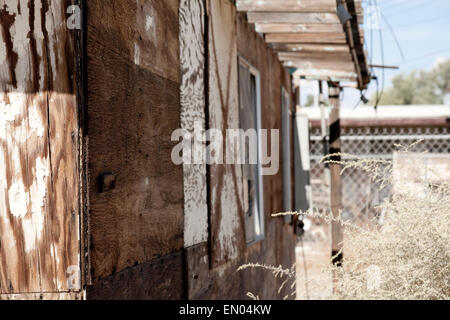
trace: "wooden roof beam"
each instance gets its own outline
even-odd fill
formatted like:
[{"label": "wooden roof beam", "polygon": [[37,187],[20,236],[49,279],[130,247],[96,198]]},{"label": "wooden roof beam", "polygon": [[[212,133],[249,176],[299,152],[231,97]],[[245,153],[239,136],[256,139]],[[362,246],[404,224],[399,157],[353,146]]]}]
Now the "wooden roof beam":
[{"label": "wooden roof beam", "polygon": [[[335,0],[261,0],[236,0],[236,6],[238,11],[253,12],[293,12],[316,13],[336,13],[336,4]],[[357,13],[361,13],[363,11],[362,4],[362,0],[357,0],[356,5]]]},{"label": "wooden roof beam", "polygon": [[293,12],[318,13],[331,13],[336,12],[336,5],[335,1],[331,0],[315,0],[311,1],[283,0],[284,1],[276,0],[267,0],[263,1],[257,0],[237,0],[236,3],[237,10],[239,11],[256,12],[254,11],[263,12]]},{"label": "wooden roof beam", "polygon": [[[265,23],[263,24],[272,23],[277,24],[281,23],[302,24],[340,24],[340,21],[336,13],[310,13],[288,12],[248,12],[247,15],[249,23]],[[362,21],[362,14],[360,18],[359,14],[358,17]]]},{"label": "wooden roof beam", "polygon": [[352,62],[352,55],[348,52],[287,52],[283,51],[278,53],[279,59],[281,61],[295,60],[310,59],[318,60],[339,61],[348,61]]},{"label": "wooden roof beam", "polygon": [[339,61],[321,60],[305,59],[303,60],[292,60],[286,61],[282,64],[286,67],[299,69],[301,72],[305,70],[323,70],[343,72],[355,72],[355,67],[353,61]]},{"label": "wooden roof beam", "polygon": [[266,24],[260,23],[256,23],[255,28],[256,32],[261,33],[323,33],[330,33],[328,32],[337,33],[344,31],[342,24],[303,24],[295,23],[297,24],[281,23],[270,23]]},{"label": "wooden roof beam", "polygon": [[266,42],[271,43],[318,43],[322,43],[347,44],[346,34],[342,32],[338,33],[270,33],[265,35]]},{"label": "wooden roof beam", "polygon": [[335,81],[357,81],[358,75],[354,72],[337,71],[333,70],[321,69],[298,69],[294,74],[295,77],[305,78],[311,80],[322,80],[326,81],[330,80]]},{"label": "wooden roof beam", "polygon": [[274,43],[270,46],[276,51],[302,52],[306,52],[339,53],[350,53],[350,47],[346,44],[303,44],[281,43]]},{"label": "wooden roof beam", "polygon": [[248,12],[247,15],[249,23],[287,23],[300,24],[298,23],[307,24],[339,24],[340,22],[338,16],[334,13],[309,13],[287,12]]}]

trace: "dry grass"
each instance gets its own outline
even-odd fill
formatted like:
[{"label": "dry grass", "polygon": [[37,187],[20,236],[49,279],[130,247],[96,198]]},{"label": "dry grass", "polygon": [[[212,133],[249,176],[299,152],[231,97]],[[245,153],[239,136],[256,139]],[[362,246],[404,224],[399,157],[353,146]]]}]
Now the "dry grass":
[{"label": "dry grass", "polygon": [[[363,227],[352,224],[340,218],[334,219],[330,213],[316,212],[312,210],[305,212],[285,213],[275,214],[274,216],[293,214],[314,219],[320,218],[327,222],[338,221],[344,228],[344,256],[343,267],[335,267],[330,264],[315,273],[324,279],[330,279],[330,274],[334,275],[332,284],[333,290],[328,290],[332,281],[317,281],[317,279],[308,279],[308,287],[316,292],[328,292],[326,296],[311,298],[344,299],[437,299],[449,300],[450,293],[450,186],[448,182],[437,185],[423,183],[419,188],[411,188],[411,181],[404,181],[405,187],[402,187],[402,181],[395,181],[395,193],[377,209],[383,213],[382,223],[377,222],[369,223]],[[385,160],[365,159],[340,163],[345,171],[350,168],[363,169],[382,188],[393,183],[393,164]],[[286,279],[286,282],[295,283],[295,275],[290,268],[281,273],[280,268],[263,267]],[[408,169],[411,177],[415,177],[417,166],[412,158]],[[408,148],[403,148],[403,157],[407,156]],[[243,266],[240,270],[247,268]]]}]

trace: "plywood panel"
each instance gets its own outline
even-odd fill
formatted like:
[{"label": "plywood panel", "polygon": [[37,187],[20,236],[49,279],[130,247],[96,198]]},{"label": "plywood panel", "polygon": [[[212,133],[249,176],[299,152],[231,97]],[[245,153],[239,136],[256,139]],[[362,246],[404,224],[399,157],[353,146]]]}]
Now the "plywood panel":
[{"label": "plywood panel", "polygon": [[178,26],[179,22],[178,16],[179,0],[122,0],[111,2],[106,5],[104,0],[88,0],[89,19],[89,34],[96,34],[95,41],[126,59],[133,62],[141,68],[157,74],[162,77],[178,82],[180,77],[179,58]]},{"label": "plywood panel", "polygon": [[[180,0],[180,48],[181,80],[180,92],[181,108],[181,127],[192,135],[200,147],[207,144],[194,134],[194,128],[204,130],[206,125],[205,106],[205,47],[204,42],[205,24],[205,10],[203,0]],[[192,163],[183,165],[184,175],[184,209],[185,219],[184,236],[185,248],[208,240],[208,215],[207,200],[206,167],[205,163]]]},{"label": "plywood panel", "polygon": [[[93,283],[134,265],[138,265],[181,250],[184,244],[183,235],[184,226],[183,207],[183,168],[174,164],[171,159],[171,152],[176,143],[171,141],[171,133],[180,127],[180,78],[173,81],[171,71],[180,69],[178,48],[174,59],[167,53],[170,48],[179,46],[178,1],[140,1],[139,10],[149,10],[152,5],[157,15],[154,21],[167,32],[167,41],[157,41],[155,49],[169,59],[162,64],[157,56],[147,62],[136,63],[135,56],[129,55],[130,51],[118,52],[118,48],[133,48],[136,37],[129,37],[129,30],[145,30],[146,24],[145,20],[134,22],[140,14],[136,10],[136,3],[125,0],[116,0],[113,5],[104,6],[104,1],[89,0],[88,5],[88,94],[89,138],[91,259]],[[113,14],[99,20],[97,10]],[[172,25],[163,24],[173,13],[176,18]],[[167,71],[163,76],[160,71],[159,66]],[[103,39],[115,38],[110,43]],[[128,12],[115,12],[120,8]],[[146,48],[153,48],[149,43]],[[171,44],[171,39],[177,39]]]},{"label": "plywood panel", "polygon": [[76,99],[74,33],[66,28],[66,10],[72,1],[36,1],[0,0],[0,204],[0,293],[15,294],[61,292],[80,290],[79,213],[78,199],[79,189],[77,103]]}]

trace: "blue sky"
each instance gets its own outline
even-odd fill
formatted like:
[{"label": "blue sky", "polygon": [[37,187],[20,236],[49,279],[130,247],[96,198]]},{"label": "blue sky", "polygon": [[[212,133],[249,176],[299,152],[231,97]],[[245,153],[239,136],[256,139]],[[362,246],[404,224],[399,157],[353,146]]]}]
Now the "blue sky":
[{"label": "blue sky", "polygon": [[[380,21],[380,27],[383,41],[384,57],[384,64],[400,66],[399,70],[385,70],[386,88],[390,87],[392,78],[397,74],[410,72],[421,69],[430,70],[436,62],[450,57],[450,0],[363,0],[363,4],[366,14],[364,27],[367,50],[371,55],[374,64],[383,64],[378,30],[370,30],[370,20],[367,14],[370,11],[367,6],[377,4],[382,14]],[[345,107],[354,107],[359,99],[359,92],[351,89],[346,89],[343,103]],[[385,20],[392,26],[404,54],[404,60],[394,38]],[[372,93],[376,91],[376,84],[373,80],[366,96],[370,97]],[[381,84],[382,79],[382,72],[379,68],[375,70]],[[373,46],[371,39],[371,35],[373,39]]]}]

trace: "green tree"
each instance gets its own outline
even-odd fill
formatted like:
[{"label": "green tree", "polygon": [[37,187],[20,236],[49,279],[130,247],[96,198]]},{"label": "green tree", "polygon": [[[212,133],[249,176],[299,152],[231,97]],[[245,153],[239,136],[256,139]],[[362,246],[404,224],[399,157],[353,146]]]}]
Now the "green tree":
[{"label": "green tree", "polygon": [[[381,99],[379,105],[396,105],[427,104],[442,104],[444,96],[447,94],[450,89],[450,58],[429,71],[417,71],[407,74],[401,74],[393,78],[392,83],[392,87],[385,90]],[[377,99],[377,94],[373,93],[370,103],[375,104]]]}]

